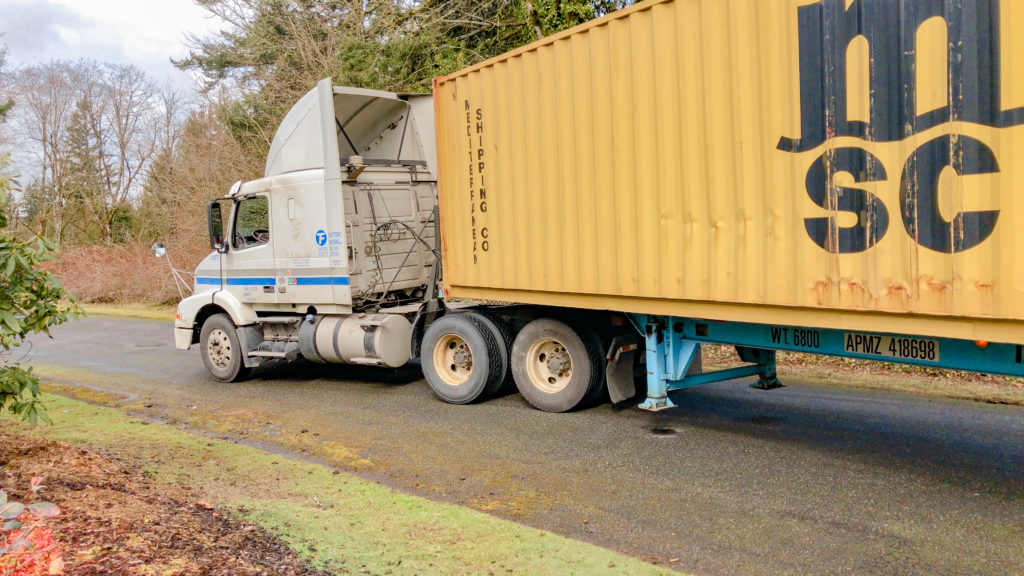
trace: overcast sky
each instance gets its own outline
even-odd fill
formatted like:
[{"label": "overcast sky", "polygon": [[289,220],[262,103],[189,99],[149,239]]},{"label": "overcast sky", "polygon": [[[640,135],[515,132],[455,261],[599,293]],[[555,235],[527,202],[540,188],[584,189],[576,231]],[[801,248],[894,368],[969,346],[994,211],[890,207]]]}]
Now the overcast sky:
[{"label": "overcast sky", "polygon": [[192,85],[191,76],[174,68],[169,59],[187,56],[184,40],[186,32],[208,34],[217,27],[217,22],[206,17],[206,12],[193,4],[192,0],[0,0],[0,32],[8,49],[8,62],[12,65],[33,64],[57,59],[76,60],[83,58],[106,62],[133,64],[143,69],[155,80],[161,83],[169,79],[177,86],[183,88]]}]

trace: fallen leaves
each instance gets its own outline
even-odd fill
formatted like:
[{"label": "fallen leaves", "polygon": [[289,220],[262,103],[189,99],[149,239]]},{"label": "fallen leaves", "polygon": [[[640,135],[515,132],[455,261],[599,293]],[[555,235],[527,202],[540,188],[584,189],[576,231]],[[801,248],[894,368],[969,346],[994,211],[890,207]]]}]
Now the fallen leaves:
[{"label": "fallen leaves", "polygon": [[[46,478],[46,498],[60,506],[61,514],[45,520],[52,526],[65,550],[61,555],[48,557],[36,566],[32,576],[73,574],[80,576],[120,575],[124,576],[202,574],[213,576],[252,576],[270,574],[285,576],[307,576],[323,573],[311,569],[288,547],[259,528],[215,511],[214,505],[180,486],[156,483],[143,472],[131,470],[95,454],[60,443],[14,436],[0,431],[0,462],[6,462],[0,477],[5,485],[28,485],[33,476]],[[38,510],[44,515],[55,514],[46,506]],[[0,562],[0,575],[9,576],[4,566]]]}]

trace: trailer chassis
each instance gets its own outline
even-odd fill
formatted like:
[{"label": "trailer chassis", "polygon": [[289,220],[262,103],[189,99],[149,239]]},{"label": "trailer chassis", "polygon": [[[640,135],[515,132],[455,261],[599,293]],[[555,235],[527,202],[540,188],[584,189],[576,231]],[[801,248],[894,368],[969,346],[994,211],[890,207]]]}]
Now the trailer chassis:
[{"label": "trailer chassis", "polygon": [[[776,350],[810,353],[1024,377],[1024,346],[1011,344],[943,338],[922,337],[889,333],[715,321],[635,314],[630,317],[645,339],[648,397],[640,406],[643,410],[656,411],[674,407],[668,392],[696,386],[752,376],[759,378],[751,387],[767,390],[780,387],[776,372]],[[718,344],[735,345],[741,359],[751,365],[699,374],[688,374],[691,365],[700,352],[700,344]]]}]

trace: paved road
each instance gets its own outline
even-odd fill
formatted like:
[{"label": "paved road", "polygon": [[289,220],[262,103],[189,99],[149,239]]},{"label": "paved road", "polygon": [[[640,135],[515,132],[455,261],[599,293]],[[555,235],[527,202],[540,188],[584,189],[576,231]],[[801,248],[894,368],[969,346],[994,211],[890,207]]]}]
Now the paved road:
[{"label": "paved road", "polygon": [[1024,574],[1024,408],[926,399],[892,393],[855,391],[791,382],[783,389],[762,393],[736,381],[674,393],[680,409],[656,414],[607,406],[561,416],[532,410],[517,394],[473,406],[450,406],[435,399],[417,375],[389,383],[364,370],[296,364],[266,370],[244,384],[220,384],[208,379],[197,351],[174,351],[169,323],[96,318],[58,327],[54,340],[36,339],[33,361],[52,374],[125,394],[122,404],[138,413],[316,459],[408,492],[465,505],[698,574]]}]

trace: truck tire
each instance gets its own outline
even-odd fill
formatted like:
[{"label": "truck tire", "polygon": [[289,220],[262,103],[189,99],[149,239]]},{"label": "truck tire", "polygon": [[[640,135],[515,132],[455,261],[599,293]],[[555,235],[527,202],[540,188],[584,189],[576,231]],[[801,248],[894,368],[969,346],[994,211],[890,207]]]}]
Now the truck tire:
[{"label": "truck tire", "polygon": [[585,325],[581,324],[575,329],[597,362],[596,369],[598,381],[596,385],[592,387],[582,405],[587,406],[596,406],[610,401],[607,387],[605,367],[607,349],[599,334]]},{"label": "truck tire", "polygon": [[425,378],[435,394],[446,402],[454,404],[468,404],[486,396],[488,390],[495,390],[503,380],[507,353],[503,360],[498,340],[494,333],[478,316],[468,313],[458,313],[445,316],[433,322],[425,333],[421,350],[421,364]]},{"label": "truck tire", "polygon": [[541,318],[528,323],[516,338],[513,346],[511,365],[516,385],[528,403],[541,410],[551,412],[565,412],[581,406],[603,385],[602,360],[591,338],[584,338],[569,325],[551,318]]},{"label": "truck tire", "polygon": [[511,330],[502,318],[486,311],[475,311],[467,313],[479,320],[492,331],[497,341],[502,360],[502,364],[500,378],[495,374],[494,388],[486,391],[488,397],[503,395],[515,391],[514,379],[510,367],[510,356],[514,340]]},{"label": "truck tire", "polygon": [[209,317],[203,324],[200,335],[200,348],[205,366],[214,379],[223,382],[235,382],[244,380],[248,377],[251,369],[244,366],[243,352],[235,326],[229,317],[224,314],[216,314]]}]

